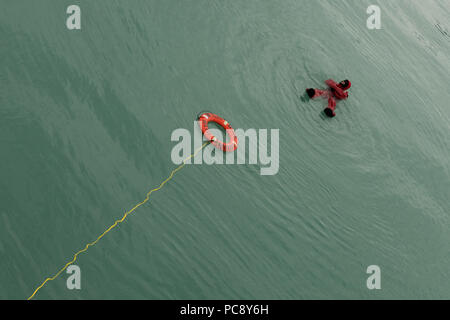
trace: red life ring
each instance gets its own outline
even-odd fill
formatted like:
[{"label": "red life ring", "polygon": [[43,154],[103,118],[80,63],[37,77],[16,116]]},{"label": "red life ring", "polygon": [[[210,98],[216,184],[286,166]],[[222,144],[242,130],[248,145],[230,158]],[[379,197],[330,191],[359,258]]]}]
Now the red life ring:
[{"label": "red life ring", "polygon": [[[238,140],[235,134],[234,130],[228,122],[222,118],[212,113],[202,113],[198,118],[200,128],[203,134],[207,140],[211,141],[212,144],[219,149],[225,152],[231,152],[237,150]],[[224,128],[229,136],[229,142],[227,143],[219,140],[209,132],[208,123],[210,122],[214,122],[218,124]]]}]

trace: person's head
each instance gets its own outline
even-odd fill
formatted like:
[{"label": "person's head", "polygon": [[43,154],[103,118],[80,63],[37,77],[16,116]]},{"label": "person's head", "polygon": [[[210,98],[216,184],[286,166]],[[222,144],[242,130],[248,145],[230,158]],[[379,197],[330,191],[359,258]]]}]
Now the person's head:
[{"label": "person's head", "polygon": [[351,86],[351,82],[348,80],[343,80],[338,84],[338,88],[339,87],[343,90],[348,90]]}]

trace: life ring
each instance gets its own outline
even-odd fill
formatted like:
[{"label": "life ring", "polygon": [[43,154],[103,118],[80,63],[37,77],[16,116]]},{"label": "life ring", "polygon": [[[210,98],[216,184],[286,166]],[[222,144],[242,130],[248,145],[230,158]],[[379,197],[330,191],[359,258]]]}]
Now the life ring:
[{"label": "life ring", "polygon": [[[228,122],[219,116],[212,113],[207,112],[201,114],[198,118],[198,122],[203,135],[208,140],[216,147],[221,150],[225,152],[232,152],[236,150],[238,144],[238,140],[235,134],[234,130]],[[217,139],[217,138],[210,133],[208,126],[208,122],[214,122],[223,127],[229,137],[229,142],[226,143]]]}]

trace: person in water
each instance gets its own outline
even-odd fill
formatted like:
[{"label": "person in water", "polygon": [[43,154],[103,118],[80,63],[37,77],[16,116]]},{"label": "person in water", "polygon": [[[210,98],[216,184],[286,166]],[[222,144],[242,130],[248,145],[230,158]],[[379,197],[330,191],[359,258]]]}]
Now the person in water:
[{"label": "person in water", "polygon": [[324,113],[329,117],[335,117],[336,100],[342,100],[348,98],[348,92],[346,92],[351,86],[351,82],[348,80],[344,80],[338,83],[331,79],[325,80],[325,82],[329,88],[326,90],[316,89],[310,88],[306,89],[306,92],[311,99],[319,97],[328,98],[328,106],[324,109]]}]

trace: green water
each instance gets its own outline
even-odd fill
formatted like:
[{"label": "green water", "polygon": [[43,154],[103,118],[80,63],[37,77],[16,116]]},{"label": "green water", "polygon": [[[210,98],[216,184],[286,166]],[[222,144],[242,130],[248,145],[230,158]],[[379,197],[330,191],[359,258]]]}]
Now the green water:
[{"label": "green water", "polygon": [[[376,1],[381,9],[382,30],[368,30],[366,9],[373,1],[312,1],[308,0],[212,1],[201,0],[181,1],[93,1],[3,1],[0,22],[0,299],[26,299],[46,277],[53,275],[81,249],[137,203],[176,167],[171,160],[171,132],[177,128],[193,129],[193,119],[200,110],[210,110],[228,119],[235,128],[280,128],[280,167],[277,175],[261,177],[258,165],[188,165],[121,225],[79,257],[82,290],[67,290],[65,273],[41,289],[35,299],[331,299],[450,298],[450,102],[450,1]],[[350,99],[338,104],[336,119],[325,119],[321,113],[324,102],[302,100],[305,87],[322,87],[326,78],[351,79]],[[82,30],[66,30],[66,7],[77,3],[82,10]],[[367,266],[380,265],[382,290],[367,290]]]}]

